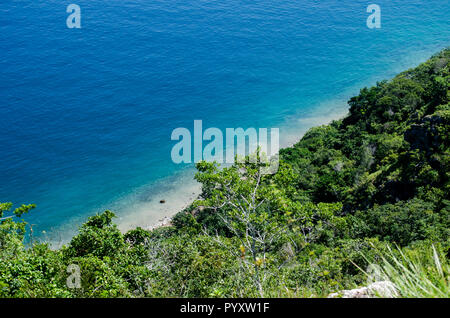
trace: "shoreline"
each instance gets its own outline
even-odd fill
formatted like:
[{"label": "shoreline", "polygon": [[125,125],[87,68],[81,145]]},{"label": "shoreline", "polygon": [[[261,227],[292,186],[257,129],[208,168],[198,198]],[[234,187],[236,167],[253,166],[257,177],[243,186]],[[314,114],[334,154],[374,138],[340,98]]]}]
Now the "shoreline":
[{"label": "shoreline", "polygon": [[[344,117],[347,114],[337,113],[334,117],[324,116],[315,116],[297,119],[297,127],[283,127],[287,132],[280,142],[280,150],[291,147],[301,140],[306,132],[313,127],[330,124],[333,120],[338,120]],[[147,222],[142,225],[136,225],[143,228],[143,229],[151,231],[160,228],[167,227],[172,225],[172,218],[178,213],[185,209],[195,201],[201,193],[200,185],[193,179],[193,174],[190,179],[199,185],[199,191],[191,193],[196,198],[189,197],[184,200],[181,208],[179,208],[175,211],[169,208],[170,212],[161,216],[157,221],[153,221]],[[119,224],[119,227],[123,232],[133,228],[136,228],[129,225],[136,222],[127,222]],[[166,199],[164,196],[159,199],[155,197],[154,201],[158,201],[158,204],[163,208],[165,204],[170,204],[170,199]],[[173,193],[170,193],[167,197],[171,198],[174,194],[177,195],[177,189],[172,189]],[[159,200],[164,200],[166,203],[159,203]],[[168,208],[164,210],[167,212]]]},{"label": "shoreline", "polygon": [[[175,215],[191,204],[197,198],[201,191],[200,186],[193,178],[196,169],[192,167],[186,167],[165,178],[152,182],[138,189],[132,190],[126,195],[107,206],[103,206],[91,212],[90,216],[107,209],[115,212],[117,216],[116,223],[122,232],[138,227],[146,229],[153,229],[168,226]],[[403,70],[417,66],[427,60],[433,54],[429,52],[416,52],[406,57],[401,61],[393,62],[387,73],[376,75],[350,87],[334,98],[325,99],[311,108],[309,112],[301,109],[285,118],[280,127],[280,149],[291,147],[301,139],[310,128],[328,124],[332,121],[343,118],[348,112],[348,106],[347,101],[353,96],[357,95],[362,87],[369,87],[384,79],[393,77]],[[52,235],[56,240],[48,237],[47,241],[56,246],[66,244],[77,232],[77,228],[70,221],[65,224],[56,228]],[[86,220],[75,219],[78,225]],[[154,191],[159,188],[169,188],[162,191]],[[158,202],[162,199],[167,202],[163,204]]]},{"label": "shoreline", "polygon": [[[312,114],[309,116],[305,116],[299,113],[286,117],[280,128],[280,149],[289,148],[301,140],[308,130],[314,127],[330,124],[333,120],[338,120],[344,118],[348,113],[348,100],[353,96],[357,95],[362,87],[369,87],[375,85],[382,78],[391,78],[405,70],[419,65],[427,60],[431,55],[413,53],[403,60],[396,63],[396,66],[391,69],[392,74],[377,75],[351,87],[334,98],[324,100],[319,104],[312,108]],[[147,220],[142,228],[151,230],[171,225],[171,221],[173,217],[194,202],[200,193],[199,190],[194,199],[186,197],[183,201],[182,207],[174,211],[171,211],[160,216],[157,221],[151,221]],[[172,190],[177,193],[177,188]],[[124,228],[124,226],[119,225],[119,228]],[[190,178],[193,179],[193,173]],[[170,201],[166,200],[166,204]]]}]

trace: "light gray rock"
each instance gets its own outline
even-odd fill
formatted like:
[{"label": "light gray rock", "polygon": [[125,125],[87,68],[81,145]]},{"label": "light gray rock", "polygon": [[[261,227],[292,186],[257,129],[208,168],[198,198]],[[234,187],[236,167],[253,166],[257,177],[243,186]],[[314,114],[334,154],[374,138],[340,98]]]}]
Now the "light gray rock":
[{"label": "light gray rock", "polygon": [[398,293],[395,286],[392,282],[386,281],[379,281],[381,282],[376,282],[369,285],[369,286],[356,289],[349,290],[345,290],[335,293],[330,294],[327,298],[373,298],[377,297],[386,298],[394,298],[398,296]]}]

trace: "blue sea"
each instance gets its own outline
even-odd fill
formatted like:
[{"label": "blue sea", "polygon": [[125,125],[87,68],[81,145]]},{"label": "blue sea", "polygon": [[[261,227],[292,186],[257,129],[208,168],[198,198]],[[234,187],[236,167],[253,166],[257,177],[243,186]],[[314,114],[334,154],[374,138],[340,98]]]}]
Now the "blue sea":
[{"label": "blue sea", "polygon": [[[38,207],[25,219],[32,224],[35,237],[55,244],[67,242],[86,218],[105,209],[113,209],[118,215],[117,221],[122,229],[150,224],[179,209],[198,193],[198,186],[192,179],[193,165],[177,165],[171,161],[171,133],[177,127],[192,129],[194,119],[203,120],[203,127],[234,128],[280,128],[281,143],[286,145],[295,141],[309,127],[329,122],[346,114],[346,100],[359,92],[360,88],[390,77],[425,60],[450,44],[450,2],[443,0],[374,0],[381,8],[381,29],[369,29],[366,25],[368,0],[261,0],[257,1],[215,0],[3,0],[0,9],[0,202],[35,203]],[[71,2],[81,7],[81,29],[68,29],[66,8]]]}]

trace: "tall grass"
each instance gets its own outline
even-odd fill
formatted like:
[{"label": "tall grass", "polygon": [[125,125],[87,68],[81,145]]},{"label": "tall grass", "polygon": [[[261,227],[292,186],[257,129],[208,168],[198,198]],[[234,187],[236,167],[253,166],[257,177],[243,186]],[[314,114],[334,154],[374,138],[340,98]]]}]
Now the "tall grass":
[{"label": "tall grass", "polygon": [[[440,256],[433,244],[429,247],[424,250],[423,247],[417,250],[402,250],[397,247],[394,252],[389,245],[386,252],[379,255],[380,259],[375,274],[378,280],[390,281],[394,284],[399,297],[410,298],[450,298],[449,279],[450,267],[448,259],[444,256]],[[364,272],[372,278],[374,273],[370,274]]]}]

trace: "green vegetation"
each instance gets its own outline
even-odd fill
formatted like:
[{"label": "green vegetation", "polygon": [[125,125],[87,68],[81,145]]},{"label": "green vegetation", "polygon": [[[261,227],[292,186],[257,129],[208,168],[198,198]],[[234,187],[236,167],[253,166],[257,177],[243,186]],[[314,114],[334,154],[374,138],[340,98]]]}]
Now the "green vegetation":
[{"label": "green vegetation", "polygon": [[[310,129],[297,144],[280,152],[280,168],[276,175],[264,175],[260,173],[261,164],[248,162],[225,168],[213,163],[199,162],[196,178],[202,185],[202,194],[192,205],[174,217],[172,226],[149,231],[139,228],[122,234],[113,222],[114,214],[108,211],[88,219],[68,245],[53,251],[46,243],[32,242],[29,247],[24,246],[27,224],[19,218],[35,206],[23,206],[9,213],[12,204],[0,204],[0,297],[326,297],[329,293],[366,285],[369,281],[365,272],[370,264],[378,264],[380,278],[394,282],[401,297],[449,297],[450,217],[450,149],[449,145],[450,105],[450,50],[446,49],[418,67],[400,74],[392,80],[381,82],[371,88],[363,88],[359,95],[350,99],[348,116],[331,124]],[[80,267],[81,288],[67,288],[69,274],[66,270],[71,263]]]},{"label": "green vegetation", "polygon": [[[376,277],[380,280],[392,282],[396,287],[396,291],[401,297],[424,298],[450,298],[450,292],[449,280],[450,270],[450,266],[448,258],[442,257],[435,247],[424,246],[419,253],[413,249],[398,249],[396,254],[389,247],[386,255],[381,255],[381,266],[377,266],[371,273],[367,273],[368,277]],[[370,263],[374,260],[368,260]]]}]

